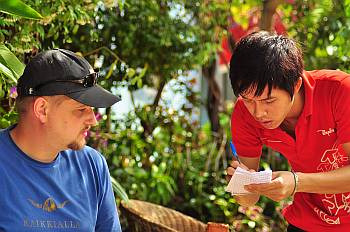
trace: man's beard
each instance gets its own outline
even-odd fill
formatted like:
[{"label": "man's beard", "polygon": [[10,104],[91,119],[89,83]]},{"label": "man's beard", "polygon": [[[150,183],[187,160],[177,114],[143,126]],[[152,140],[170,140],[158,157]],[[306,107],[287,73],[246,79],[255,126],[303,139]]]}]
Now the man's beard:
[{"label": "man's beard", "polygon": [[79,150],[83,148],[86,144],[86,142],[84,138],[81,142],[75,141],[74,141],[66,146],[70,149],[75,150]]},{"label": "man's beard", "polygon": [[[86,141],[84,137],[83,139],[79,141],[77,137],[77,139],[69,144],[68,145],[67,147],[70,149],[75,150],[79,150],[83,148],[84,148],[85,144],[86,146]],[[86,126],[83,131],[88,131],[90,128],[90,126]]]}]

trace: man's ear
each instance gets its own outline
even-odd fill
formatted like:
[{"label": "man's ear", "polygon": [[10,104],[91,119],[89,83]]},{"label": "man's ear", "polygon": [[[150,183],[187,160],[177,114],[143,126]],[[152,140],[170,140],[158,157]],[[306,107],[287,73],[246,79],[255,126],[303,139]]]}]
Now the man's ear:
[{"label": "man's ear", "polygon": [[299,77],[295,85],[294,90],[294,94],[298,93],[302,85],[302,77]]},{"label": "man's ear", "polygon": [[43,97],[39,97],[35,99],[33,105],[33,112],[36,117],[37,118],[38,118],[41,123],[45,123],[47,121],[48,109],[49,102]]}]

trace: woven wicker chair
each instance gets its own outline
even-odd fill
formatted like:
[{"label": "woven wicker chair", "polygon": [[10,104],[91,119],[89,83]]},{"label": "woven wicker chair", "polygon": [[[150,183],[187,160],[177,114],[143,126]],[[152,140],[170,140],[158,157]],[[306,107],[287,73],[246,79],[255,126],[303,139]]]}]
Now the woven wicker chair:
[{"label": "woven wicker chair", "polygon": [[191,217],[185,215],[179,212],[166,207],[143,201],[137,200],[129,200],[129,203],[123,202],[121,204],[121,208],[122,214],[126,216],[129,225],[130,231],[137,232],[201,232],[205,232],[207,225]]}]

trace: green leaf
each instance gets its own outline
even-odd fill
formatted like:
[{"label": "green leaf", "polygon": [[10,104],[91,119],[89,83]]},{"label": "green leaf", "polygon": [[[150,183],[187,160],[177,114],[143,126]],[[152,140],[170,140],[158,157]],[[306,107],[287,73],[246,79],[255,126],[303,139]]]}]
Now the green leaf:
[{"label": "green leaf", "polygon": [[0,61],[0,72],[2,73],[9,78],[15,83],[17,83],[17,80],[14,74],[14,72],[13,72],[9,69],[3,64]]},{"label": "green leaf", "polygon": [[142,70],[139,75],[140,78],[142,78],[146,73],[149,66],[147,65],[149,64],[145,64],[144,68]]},{"label": "green leaf", "polygon": [[123,11],[124,5],[124,0],[118,0],[117,2],[118,4],[118,8],[119,6],[120,11]]},{"label": "green leaf", "polygon": [[130,78],[134,76],[136,72],[135,69],[131,68],[128,68],[127,71],[126,75]]},{"label": "green leaf", "polygon": [[117,196],[121,198],[124,201],[128,202],[129,200],[128,196],[124,189],[116,180],[116,179],[111,176],[111,181],[113,189]]},{"label": "green leaf", "polygon": [[344,4],[345,6],[345,15],[348,17],[350,17],[350,0],[345,0]]},{"label": "green leaf", "polygon": [[105,79],[109,79],[113,72],[118,62],[118,59],[116,59],[112,64],[110,67],[108,72],[105,78]]},{"label": "green leaf", "polygon": [[32,8],[21,1],[19,0],[0,0],[0,11],[6,13],[15,15],[26,18],[33,19],[42,19],[43,17],[36,11]]},{"label": "green leaf", "polygon": [[7,77],[11,78],[14,83],[16,83],[18,78],[22,75],[23,71],[24,71],[25,65],[19,61],[17,57],[4,45],[0,45],[0,62],[1,66],[0,67],[0,71],[6,75]]},{"label": "green leaf", "polygon": [[142,88],[142,79],[138,79],[140,80],[137,80],[137,86],[139,89]]}]

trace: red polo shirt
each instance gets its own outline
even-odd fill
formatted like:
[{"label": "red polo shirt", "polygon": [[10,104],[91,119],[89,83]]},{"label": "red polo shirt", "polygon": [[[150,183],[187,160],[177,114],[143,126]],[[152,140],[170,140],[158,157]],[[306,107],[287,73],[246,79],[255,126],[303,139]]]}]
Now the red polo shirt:
[{"label": "red polo shirt", "polygon": [[[350,75],[340,71],[324,70],[305,71],[303,77],[303,83],[305,95],[304,107],[295,127],[296,140],[279,128],[273,129],[266,129],[253,118],[240,98],[236,102],[231,119],[231,125],[232,139],[240,156],[249,157],[260,157],[262,150],[262,146],[265,145],[279,152],[287,158],[294,171],[308,173],[325,172],[333,170],[349,164],[349,158],[340,145],[350,141]],[[350,231],[350,193],[330,194],[296,193],[292,204],[283,210],[284,216],[288,222],[307,231]]]}]

